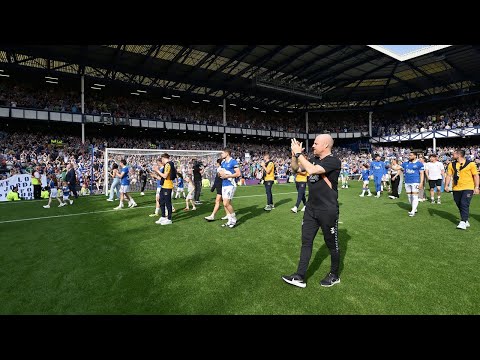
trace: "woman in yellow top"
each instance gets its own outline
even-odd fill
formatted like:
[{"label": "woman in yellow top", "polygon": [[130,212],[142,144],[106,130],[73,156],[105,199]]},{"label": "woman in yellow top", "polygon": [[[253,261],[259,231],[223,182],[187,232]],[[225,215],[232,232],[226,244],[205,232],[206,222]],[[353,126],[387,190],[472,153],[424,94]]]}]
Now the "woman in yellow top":
[{"label": "woman in yellow top", "polygon": [[465,158],[465,150],[456,150],[453,155],[454,161],[448,165],[447,175],[445,181],[445,191],[450,192],[450,183],[453,178],[453,198],[460,212],[461,220],[456,228],[464,230],[471,226],[468,220],[469,216],[469,207],[473,194],[479,194],[479,177],[477,167],[474,161],[467,161]]},{"label": "woman in yellow top", "polygon": [[264,171],[264,183],[266,191],[267,199],[267,204],[264,210],[269,211],[274,210],[273,200],[272,187],[274,183],[274,163],[270,159],[270,155],[267,153],[265,153],[263,159],[264,157],[264,162],[260,163]]},{"label": "woman in yellow top", "polygon": [[298,213],[298,208],[301,202],[303,202],[304,206],[301,211],[303,212],[305,211],[306,203],[306,194],[305,196],[307,182],[307,178],[308,174],[304,169],[300,168],[297,171],[296,177],[295,179],[296,187],[298,195],[297,196],[297,200],[295,206],[290,210],[294,213]]}]

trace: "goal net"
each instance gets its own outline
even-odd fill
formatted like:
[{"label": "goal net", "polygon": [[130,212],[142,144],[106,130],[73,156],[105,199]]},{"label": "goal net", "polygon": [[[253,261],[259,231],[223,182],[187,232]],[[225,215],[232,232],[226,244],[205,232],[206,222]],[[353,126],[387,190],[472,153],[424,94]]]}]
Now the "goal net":
[{"label": "goal net", "polygon": [[181,173],[184,177],[188,175],[192,177],[193,167],[196,162],[201,163],[204,169],[203,179],[207,179],[212,183],[216,174],[215,167],[216,160],[220,157],[222,151],[183,150],[157,149],[134,149],[112,148],[106,148],[104,154],[104,194],[108,195],[112,181],[112,166],[114,163],[119,164],[122,159],[126,160],[127,164],[130,168],[130,187],[132,192],[141,191],[143,181],[141,177],[143,173],[147,176],[145,190],[156,190],[156,180],[152,178],[150,174],[154,165],[156,165],[156,160],[164,153],[170,154],[170,160],[173,161],[178,173]]}]

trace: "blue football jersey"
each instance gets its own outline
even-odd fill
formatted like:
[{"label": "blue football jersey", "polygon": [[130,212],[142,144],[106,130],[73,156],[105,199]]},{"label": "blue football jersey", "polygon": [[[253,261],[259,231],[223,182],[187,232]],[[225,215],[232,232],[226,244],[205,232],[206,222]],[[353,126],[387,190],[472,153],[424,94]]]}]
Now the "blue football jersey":
[{"label": "blue football jersey", "polygon": [[406,184],[416,183],[420,183],[420,171],[424,171],[424,165],[423,163],[419,161],[413,162],[407,161],[409,162],[403,162],[402,167],[404,170],[404,180]]}]

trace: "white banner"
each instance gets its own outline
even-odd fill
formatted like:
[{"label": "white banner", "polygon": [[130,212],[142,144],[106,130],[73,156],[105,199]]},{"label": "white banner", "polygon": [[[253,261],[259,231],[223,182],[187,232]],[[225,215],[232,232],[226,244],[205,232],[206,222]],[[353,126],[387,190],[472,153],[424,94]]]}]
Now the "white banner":
[{"label": "white banner", "polygon": [[31,182],[31,174],[23,174],[21,175],[15,175],[5,180],[0,180],[0,201],[7,201],[6,197],[8,193],[13,187],[18,186],[18,191],[19,197],[23,200],[29,200],[33,199],[33,186]]}]

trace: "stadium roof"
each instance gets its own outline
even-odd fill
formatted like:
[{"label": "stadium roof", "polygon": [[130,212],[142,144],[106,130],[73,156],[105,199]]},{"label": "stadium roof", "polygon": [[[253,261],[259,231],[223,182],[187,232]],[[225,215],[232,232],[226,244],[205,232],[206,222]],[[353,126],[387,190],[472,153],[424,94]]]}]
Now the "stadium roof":
[{"label": "stadium roof", "polygon": [[313,111],[348,109],[370,109],[393,103],[408,104],[449,96],[456,96],[474,89],[480,79],[480,49],[473,45],[436,46],[435,52],[417,51],[418,56],[413,58],[394,58],[367,45],[138,45],[116,44],[112,45],[64,45],[0,46],[0,70],[30,69],[51,74],[75,75],[84,74],[98,81],[127,83],[142,89],[155,88],[167,94],[176,94],[199,100],[206,99],[219,101],[224,97],[240,106],[257,106],[266,109],[290,110],[307,108]]}]

